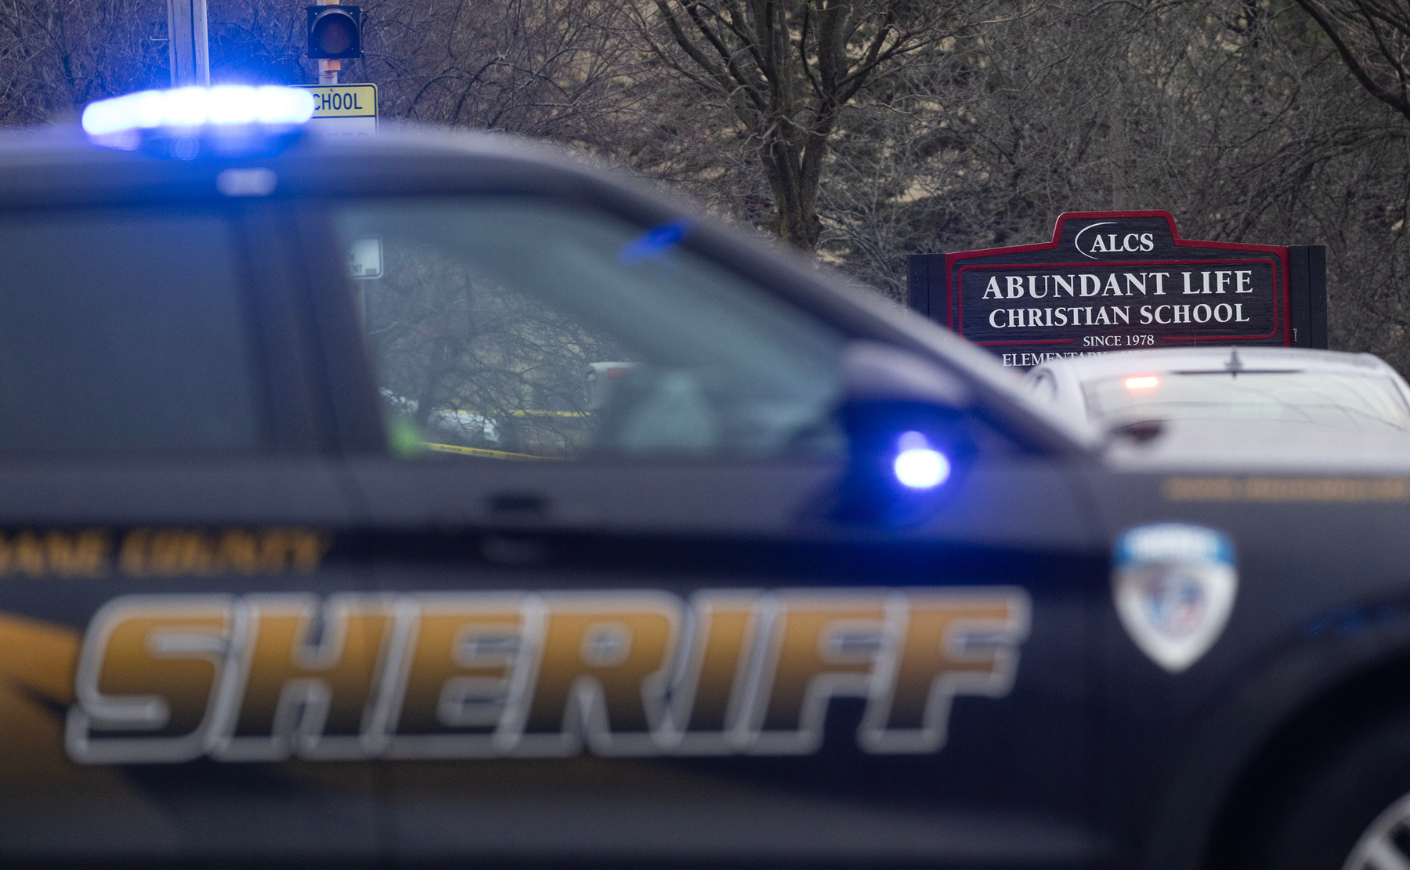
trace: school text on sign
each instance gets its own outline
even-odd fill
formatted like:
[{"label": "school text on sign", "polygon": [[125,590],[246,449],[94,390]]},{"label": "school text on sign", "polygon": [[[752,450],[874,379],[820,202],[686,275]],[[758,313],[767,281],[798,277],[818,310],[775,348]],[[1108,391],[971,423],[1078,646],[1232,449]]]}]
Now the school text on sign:
[{"label": "school text on sign", "polygon": [[321,135],[346,135],[359,136],[376,134],[378,119],[377,86],[372,84],[301,86],[314,97],[314,116],[308,123],[308,128]]},{"label": "school text on sign", "polygon": [[999,355],[1005,365],[1028,367],[1055,356],[1188,344],[1326,346],[1325,249],[1319,246],[1287,247],[1182,240],[1168,211],[1068,213],[1059,217],[1051,243],[944,254],[912,255],[909,259],[909,305]]}]

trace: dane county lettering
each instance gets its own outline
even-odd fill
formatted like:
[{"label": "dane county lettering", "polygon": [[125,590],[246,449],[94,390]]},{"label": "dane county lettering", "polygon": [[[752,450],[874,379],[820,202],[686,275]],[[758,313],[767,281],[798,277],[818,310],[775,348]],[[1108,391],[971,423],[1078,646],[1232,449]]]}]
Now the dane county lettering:
[{"label": "dane county lettering", "polygon": [[1153,346],[1161,337],[1266,337],[1276,331],[1273,269],[1265,260],[1177,265],[1153,264],[1080,267],[969,267],[961,270],[962,334],[978,344],[1072,344],[1074,350]]}]

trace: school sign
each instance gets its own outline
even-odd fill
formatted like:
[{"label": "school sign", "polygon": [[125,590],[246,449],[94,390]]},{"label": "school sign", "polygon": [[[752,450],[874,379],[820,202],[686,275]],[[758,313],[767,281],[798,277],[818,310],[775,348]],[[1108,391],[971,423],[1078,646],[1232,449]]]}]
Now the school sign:
[{"label": "school sign", "polygon": [[1319,246],[1284,247],[1182,240],[1168,211],[1067,213],[1058,218],[1051,243],[955,253],[912,255],[909,259],[909,304],[914,308],[1000,356],[1003,365],[1029,367],[1055,356],[1188,344],[1326,346],[1325,249]]}]

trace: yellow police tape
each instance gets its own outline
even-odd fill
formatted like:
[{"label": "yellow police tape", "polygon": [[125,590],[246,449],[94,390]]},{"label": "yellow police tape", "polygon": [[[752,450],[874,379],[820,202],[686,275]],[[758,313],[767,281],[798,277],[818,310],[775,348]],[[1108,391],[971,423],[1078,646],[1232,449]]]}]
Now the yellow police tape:
[{"label": "yellow police tape", "polygon": [[493,410],[483,411],[460,409],[441,409],[453,414],[470,414],[480,417],[492,418],[497,416],[532,417],[588,418],[589,413],[576,411],[528,410],[519,409],[513,410]]},{"label": "yellow police tape", "polygon": [[488,411],[487,415],[504,415],[522,417],[532,417],[536,416],[547,417],[584,418],[588,416],[586,412],[566,411],[526,410]]},{"label": "yellow police tape", "polygon": [[552,459],[556,458],[478,448],[464,447],[444,444],[423,442],[423,446],[427,449],[437,452],[501,459],[529,459],[534,460]]}]

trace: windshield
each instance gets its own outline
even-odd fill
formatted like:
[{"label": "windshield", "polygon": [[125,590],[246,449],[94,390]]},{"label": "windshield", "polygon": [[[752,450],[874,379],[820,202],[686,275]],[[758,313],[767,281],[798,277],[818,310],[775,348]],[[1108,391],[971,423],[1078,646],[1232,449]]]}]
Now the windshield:
[{"label": "windshield", "polygon": [[1083,387],[1090,416],[1119,424],[1141,420],[1191,419],[1273,421],[1308,424],[1353,431],[1410,431],[1410,411],[1392,379],[1382,375],[1296,371],[1271,372],[1134,374],[1089,381]]}]

